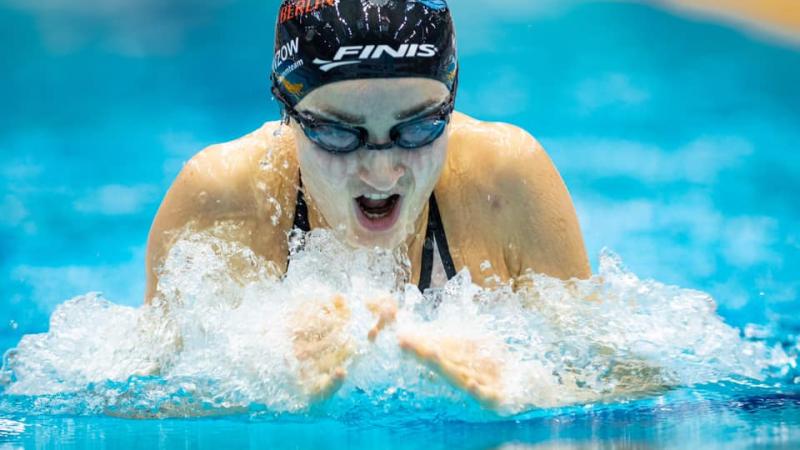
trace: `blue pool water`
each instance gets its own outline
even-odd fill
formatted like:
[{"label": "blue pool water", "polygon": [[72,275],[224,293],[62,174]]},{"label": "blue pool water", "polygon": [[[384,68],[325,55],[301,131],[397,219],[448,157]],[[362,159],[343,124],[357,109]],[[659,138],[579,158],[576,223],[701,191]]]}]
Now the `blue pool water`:
[{"label": "blue pool water", "polygon": [[[143,380],[148,389],[95,383],[77,396],[0,395],[0,445],[131,448],[145,446],[212,448],[227,446],[317,448],[323,446],[356,446],[382,448],[451,447],[488,448],[563,445],[701,447],[800,446],[800,397],[793,360],[799,348],[797,311],[800,285],[800,158],[796,152],[800,136],[800,46],[763,35],[634,3],[501,2],[496,6],[472,0],[452,1],[458,32],[462,79],[457,108],[481,119],[506,121],[522,126],[538,137],[555,161],[573,195],[595,270],[603,247],[613,249],[636,276],[711,294],[725,323],[741,330],[741,342],[781,349],[787,358],[757,382],[739,383],[695,376],[691,365],[680,365],[691,385],[635,400],[593,402],[586,406],[532,408],[519,417],[474,416],[475,406],[452,403],[415,410],[398,401],[340,403],[306,415],[285,415],[253,404],[248,413],[201,419],[130,420],[110,417],[92,402],[111,389],[130,389],[136,399],[159,381]],[[0,35],[5,43],[0,59],[0,340],[0,350],[16,346],[24,335],[47,332],[51,314],[68,299],[98,290],[117,305],[139,306],[143,295],[143,255],[148,228],[160,199],[185,160],[206,145],[241,135],[278,116],[267,89],[276,1],[179,0],[168,3],[120,1],[111,9],[99,0],[26,2],[0,1]],[[626,318],[619,326],[637,325]]]}]

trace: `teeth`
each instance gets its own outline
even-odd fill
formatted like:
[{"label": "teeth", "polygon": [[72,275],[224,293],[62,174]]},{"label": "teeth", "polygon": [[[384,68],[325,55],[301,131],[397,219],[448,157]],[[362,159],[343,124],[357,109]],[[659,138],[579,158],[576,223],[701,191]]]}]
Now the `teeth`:
[{"label": "teeth", "polygon": [[366,193],[368,194],[364,194],[364,197],[371,200],[385,200],[387,199],[392,195],[388,194]]}]

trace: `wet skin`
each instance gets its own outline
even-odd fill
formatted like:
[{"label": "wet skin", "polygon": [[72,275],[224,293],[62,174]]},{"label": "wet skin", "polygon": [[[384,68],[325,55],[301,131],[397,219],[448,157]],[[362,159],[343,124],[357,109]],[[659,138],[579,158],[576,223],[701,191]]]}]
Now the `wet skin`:
[{"label": "wet skin", "polygon": [[[279,272],[286,270],[288,249],[286,235],[292,226],[300,171],[309,208],[311,228],[332,228],[341,239],[355,246],[407,247],[412,267],[411,282],[418,282],[430,193],[435,190],[455,267],[468,269],[477,285],[489,285],[494,280],[513,282],[528,269],[563,279],[590,277],[590,269],[573,204],[561,177],[538,142],[525,131],[511,125],[478,121],[456,112],[443,136],[424,148],[411,151],[399,148],[377,151],[362,149],[347,155],[331,155],[316,147],[294,122],[289,127],[272,121],[238,140],[205,148],[188,162],[166,195],[151,228],[147,253],[147,303],[157,295],[158,269],[181,230],[224,229],[224,238],[241,242],[275,265]],[[443,84],[427,79],[383,79],[338,82],[313,91],[296,108],[321,117],[348,122],[368,130],[370,143],[388,142],[390,129],[413,111],[422,116],[444,102],[448,94]],[[330,395],[345,376],[350,347],[342,345],[346,313],[341,300],[321,299],[319,311],[298,311],[296,356],[307,367],[298,378],[312,398]],[[407,333],[398,342],[404,350],[489,405],[502,404],[501,361],[492,361],[479,351],[482,343],[441,340],[435,343]],[[375,307],[377,322],[371,339],[394,319],[388,312],[396,306]],[[492,265],[490,271],[480,269],[486,260]],[[319,336],[319,342],[310,342],[309,336]],[[394,196],[394,203],[385,201],[388,195]],[[323,329],[325,333],[307,332]]]},{"label": "wet skin", "polygon": [[[298,124],[293,121],[291,127],[298,149],[298,161],[307,193],[313,199],[326,223],[337,231],[343,239],[355,246],[377,246],[394,249],[413,234],[415,226],[440,175],[447,151],[447,134],[428,145],[412,150],[396,147],[386,150],[368,150],[363,148],[348,154],[333,154],[320,148],[307,138]],[[297,110],[315,117],[366,129],[369,133],[368,141],[373,144],[391,143],[390,130],[395,124],[430,114],[448,100],[449,92],[441,82],[425,79],[410,79],[385,83],[372,80],[358,80],[334,84],[313,91],[297,105]],[[377,211],[382,202],[389,208],[373,220],[365,210],[365,204],[372,204]],[[379,199],[394,195],[396,199]]]}]

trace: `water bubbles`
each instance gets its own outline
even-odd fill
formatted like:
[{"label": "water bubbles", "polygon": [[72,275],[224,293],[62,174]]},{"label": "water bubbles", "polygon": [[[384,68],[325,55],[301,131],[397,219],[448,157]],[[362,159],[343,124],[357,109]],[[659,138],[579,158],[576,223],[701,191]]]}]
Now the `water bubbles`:
[{"label": "water bubbles", "polygon": [[259,166],[260,170],[265,171],[270,171],[274,170],[274,167],[269,159],[265,158],[266,159],[262,159],[259,163]]},{"label": "water bubbles", "polygon": [[765,339],[769,338],[773,334],[768,327],[756,324],[749,324],[745,326],[744,332],[744,336],[749,339]]},{"label": "water bubbles", "polygon": [[8,437],[20,435],[25,432],[26,426],[25,422],[22,422],[4,418],[0,418],[0,437],[8,438]]},{"label": "water bubbles", "polygon": [[3,355],[2,360],[2,364],[0,367],[0,386],[5,387],[13,381],[13,367],[17,354],[17,349],[8,349]]},{"label": "water bubbles", "polygon": [[[342,386],[324,406],[324,414],[343,418],[356,411],[429,411],[436,416],[463,419],[486,414],[465,392],[452,386],[440,372],[414,358],[398,344],[401,336],[423,337],[423,343],[444,342],[456,347],[441,351],[441,357],[479,357],[493,368],[504,413],[515,413],[538,408],[628,398],[664,390],[666,386],[691,385],[719,380],[767,380],[771,376],[792,377],[796,353],[740,338],[740,332],[724,323],[715,313],[707,294],[642,279],[625,269],[619,257],[605,250],[600,258],[600,273],[587,280],[564,281],[531,273],[513,287],[507,284],[490,289],[478,287],[464,269],[441,289],[421,293],[405,282],[409,263],[405,254],[374,249],[353,249],[337,240],[330,231],[294,232],[290,238],[291,263],[283,277],[274,262],[266,261],[248,248],[222,237],[236,233],[235,225],[202,233],[187,233],[177,240],[161,269],[157,296],[152,305],[133,308],[113,304],[94,292],[63,303],[53,314],[49,333],[24,336],[17,348],[6,356],[0,376],[8,394],[35,395],[42,408],[57,408],[61,411],[166,416],[235,411],[254,407],[274,413],[302,413],[314,403],[299,382],[301,359],[296,352],[296,317],[320,317],[301,313],[340,296],[349,314],[338,338],[352,346]],[[377,298],[384,304],[379,334],[375,335]],[[765,336],[760,328],[750,325],[744,333],[753,339]],[[478,353],[471,354],[461,344],[473,344]],[[487,261],[480,267],[483,272],[492,268]]]},{"label": "water bubbles", "polygon": [[281,217],[283,212],[280,202],[272,196],[267,196],[267,202],[274,210],[273,214],[270,217],[271,224],[274,226],[278,226]]}]

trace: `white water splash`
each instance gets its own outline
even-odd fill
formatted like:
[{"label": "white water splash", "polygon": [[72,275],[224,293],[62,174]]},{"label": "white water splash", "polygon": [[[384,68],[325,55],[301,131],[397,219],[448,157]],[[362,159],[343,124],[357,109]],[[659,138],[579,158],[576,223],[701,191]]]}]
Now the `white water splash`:
[{"label": "white water splash", "polygon": [[[135,308],[116,305],[93,293],[65,302],[52,314],[49,333],[25,336],[8,358],[6,369],[14,374],[4,394],[40,396],[39,403],[52,410],[54,394],[75,393],[70,399],[91,412],[133,415],[196,415],[255,407],[275,413],[307,411],[313,404],[298,384],[298,362],[292,347],[291,317],[294,312],[341,293],[351,311],[346,334],[355,348],[344,384],[324,406],[325,414],[337,416],[367,405],[378,410],[445,410],[459,418],[474,414],[481,408],[464,393],[399,349],[397,335],[411,333],[432,338],[450,337],[482,343],[502,363],[503,413],[514,413],[539,408],[632,397],[674,386],[747,379],[761,381],[774,366],[794,364],[780,349],[745,340],[715,314],[713,300],[706,294],[639,278],[624,269],[616,255],[602,254],[599,273],[588,280],[566,282],[534,273],[524,277],[516,292],[507,286],[486,290],[472,283],[465,269],[442,289],[422,296],[415,287],[398,282],[405,272],[399,259],[387,252],[348,249],[322,230],[306,235],[304,248],[294,254],[287,276],[278,278],[276,269],[246,248],[204,233],[184,237],[172,248],[160,274],[158,299],[151,305]],[[392,297],[399,303],[397,318],[372,342],[366,336],[377,320],[365,305],[372,299]]]}]

